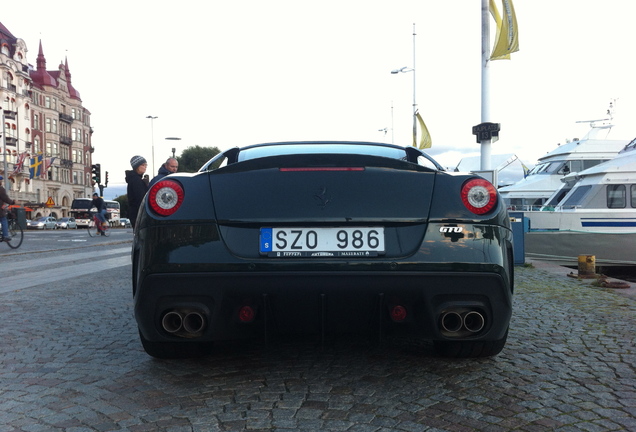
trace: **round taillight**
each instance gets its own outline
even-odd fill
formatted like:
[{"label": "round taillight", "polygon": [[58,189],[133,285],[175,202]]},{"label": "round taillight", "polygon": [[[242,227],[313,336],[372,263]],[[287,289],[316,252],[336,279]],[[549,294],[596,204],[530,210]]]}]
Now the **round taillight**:
[{"label": "round taillight", "polygon": [[461,194],[461,199],[465,206],[472,212],[479,215],[483,215],[493,209],[497,203],[497,193],[495,188],[491,183],[484,179],[478,178],[473,178],[462,185]]},{"label": "round taillight", "polygon": [[181,185],[175,181],[171,180],[162,180],[152,186],[148,194],[149,204],[152,210],[157,214],[163,216],[169,216],[176,212],[183,202],[184,196],[184,191]]},{"label": "round taillight", "polygon": [[405,320],[407,316],[407,312],[406,308],[400,305],[397,305],[392,307],[390,311],[391,319],[395,322],[401,322]]},{"label": "round taillight", "polygon": [[241,322],[245,323],[249,323],[253,321],[255,317],[255,309],[250,306],[243,306],[239,309],[238,313],[238,317]]}]

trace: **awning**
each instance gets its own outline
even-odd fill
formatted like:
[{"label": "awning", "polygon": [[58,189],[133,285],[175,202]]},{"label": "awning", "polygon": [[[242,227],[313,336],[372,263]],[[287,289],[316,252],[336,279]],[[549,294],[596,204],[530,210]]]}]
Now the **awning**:
[{"label": "awning", "polygon": [[[16,208],[22,208],[21,206],[17,205],[11,205],[10,204],[9,209]],[[24,207],[25,211],[33,211],[33,209],[28,207]]]}]

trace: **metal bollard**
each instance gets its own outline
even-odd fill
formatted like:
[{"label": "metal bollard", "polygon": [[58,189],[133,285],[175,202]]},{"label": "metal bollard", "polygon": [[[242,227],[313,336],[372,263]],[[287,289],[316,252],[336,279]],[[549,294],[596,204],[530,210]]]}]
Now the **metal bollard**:
[{"label": "metal bollard", "polygon": [[578,255],[578,276],[583,278],[588,277],[592,277],[596,276],[595,269],[596,271],[595,259],[595,255]]}]

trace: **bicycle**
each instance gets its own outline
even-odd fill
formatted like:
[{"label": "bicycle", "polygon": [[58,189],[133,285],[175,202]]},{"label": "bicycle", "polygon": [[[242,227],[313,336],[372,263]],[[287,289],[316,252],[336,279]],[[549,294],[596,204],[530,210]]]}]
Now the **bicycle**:
[{"label": "bicycle", "polygon": [[90,237],[100,236],[100,235],[108,237],[110,234],[110,229],[107,223],[102,223],[98,217],[96,213],[95,213],[87,228],[88,233]]},{"label": "bicycle", "polygon": [[16,249],[22,245],[24,233],[22,227],[19,225],[15,215],[12,211],[7,214],[7,219],[9,231],[9,235],[11,239],[5,242],[0,229],[0,241],[7,243],[10,248]]}]

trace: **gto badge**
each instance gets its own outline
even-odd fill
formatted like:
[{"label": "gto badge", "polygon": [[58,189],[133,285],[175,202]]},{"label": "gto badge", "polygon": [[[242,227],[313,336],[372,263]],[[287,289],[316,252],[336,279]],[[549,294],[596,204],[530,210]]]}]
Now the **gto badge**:
[{"label": "gto badge", "polygon": [[463,231],[463,227],[449,227],[443,226],[445,227],[440,227],[439,232],[444,233],[460,233]]}]

